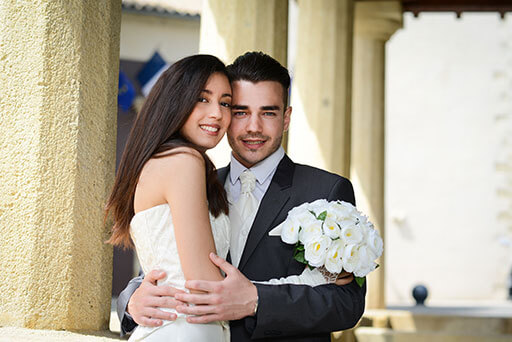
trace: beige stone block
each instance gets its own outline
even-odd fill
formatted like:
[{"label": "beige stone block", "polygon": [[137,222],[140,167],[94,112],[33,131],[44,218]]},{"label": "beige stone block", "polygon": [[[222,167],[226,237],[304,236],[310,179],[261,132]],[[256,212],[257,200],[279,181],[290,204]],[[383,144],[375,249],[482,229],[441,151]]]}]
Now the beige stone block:
[{"label": "beige stone block", "polygon": [[63,331],[39,330],[14,327],[4,327],[0,329],[0,342],[105,342],[118,341],[122,340],[119,335],[108,331],[100,332],[90,331],[92,332],[80,332],[82,333]]},{"label": "beige stone block", "polygon": [[501,335],[512,335],[512,317],[497,317],[478,315],[457,315],[443,314],[441,309],[436,313],[415,313],[410,311],[394,310],[367,310],[364,315],[359,326],[378,328],[388,328],[394,331],[409,332],[428,331],[458,334],[492,335],[496,334]]},{"label": "beige stone block", "polygon": [[[366,310],[360,322],[360,326],[366,326],[382,328],[390,328],[390,316],[395,313],[394,311],[384,310]],[[410,312],[403,312],[405,314],[408,314],[410,317]],[[402,312],[398,312],[401,314]]]},{"label": "beige stone block", "polygon": [[343,331],[339,331],[331,333],[331,342],[356,342],[355,332],[356,328],[352,328],[352,329],[345,330]]},{"label": "beige stone block", "polygon": [[486,317],[467,317],[455,316],[433,315],[397,315],[393,314],[389,317],[391,329],[399,331],[434,331],[452,333],[479,334],[511,334],[510,327],[512,322],[512,318]]},{"label": "beige stone block", "polygon": [[109,231],[103,221],[103,205],[112,185],[115,165],[115,143],[121,2],[116,0],[102,1],[11,1],[0,3],[0,173],[2,178],[0,184],[0,273],[3,277],[0,283],[0,325],[45,329],[96,330],[107,328],[110,308],[112,248],[104,244]]},{"label": "beige stone block", "polygon": [[466,334],[460,333],[458,334],[446,332],[437,332],[429,331],[413,332],[393,331],[393,329],[361,327],[356,330],[355,334],[358,342],[483,342],[500,342],[511,341],[512,335],[486,334]]}]

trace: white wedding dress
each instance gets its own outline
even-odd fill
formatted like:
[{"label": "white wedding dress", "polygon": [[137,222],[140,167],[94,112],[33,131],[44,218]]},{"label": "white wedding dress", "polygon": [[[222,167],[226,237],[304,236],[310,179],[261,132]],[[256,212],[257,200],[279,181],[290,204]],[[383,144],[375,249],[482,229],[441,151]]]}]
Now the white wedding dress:
[{"label": "white wedding dress", "polygon": [[[168,204],[162,204],[134,214],[130,224],[130,234],[135,246],[141,268],[145,274],[154,269],[165,270],[167,277],[158,282],[158,285],[168,285],[187,291],[184,286],[186,280],[181,267],[175,238],[171,212]],[[184,314],[178,314],[174,309],[160,308],[165,311],[177,313],[178,318],[174,321],[165,321],[160,327],[151,327],[137,326],[128,341],[167,342],[207,342],[230,342],[229,322],[215,322],[207,324],[190,324],[186,322]],[[221,258],[226,258],[229,250],[230,232],[229,218],[222,213],[216,218],[210,215],[211,226],[217,253]],[[278,285],[288,283],[314,286],[328,283],[317,269],[311,270],[307,267],[301,275],[271,280],[262,283]]]}]

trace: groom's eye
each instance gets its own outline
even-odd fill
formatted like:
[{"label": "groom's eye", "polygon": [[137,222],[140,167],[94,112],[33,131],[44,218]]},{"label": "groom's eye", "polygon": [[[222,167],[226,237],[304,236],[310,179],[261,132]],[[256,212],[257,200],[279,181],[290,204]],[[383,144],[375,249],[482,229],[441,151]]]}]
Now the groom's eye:
[{"label": "groom's eye", "polygon": [[232,115],[235,116],[242,116],[246,115],[246,112],[242,112],[238,111],[237,112],[233,112]]},{"label": "groom's eye", "polygon": [[263,116],[276,116],[276,113],[274,112],[265,112],[264,111]]}]

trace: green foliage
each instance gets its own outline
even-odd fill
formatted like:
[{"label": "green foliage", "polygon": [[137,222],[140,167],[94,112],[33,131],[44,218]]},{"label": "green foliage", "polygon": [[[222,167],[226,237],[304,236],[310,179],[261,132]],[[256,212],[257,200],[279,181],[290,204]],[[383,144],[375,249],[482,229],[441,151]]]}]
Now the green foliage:
[{"label": "green foliage", "polygon": [[356,282],[361,288],[364,284],[366,279],[366,277],[355,277]]},{"label": "green foliage", "polygon": [[322,220],[320,221],[325,221],[327,215],[327,211],[324,211],[318,215],[317,219]]},{"label": "green foliage", "polygon": [[294,250],[294,259],[301,263],[308,265],[306,264],[308,264],[306,260],[305,259],[305,250],[304,245],[303,245],[299,242],[297,242],[297,243]]}]

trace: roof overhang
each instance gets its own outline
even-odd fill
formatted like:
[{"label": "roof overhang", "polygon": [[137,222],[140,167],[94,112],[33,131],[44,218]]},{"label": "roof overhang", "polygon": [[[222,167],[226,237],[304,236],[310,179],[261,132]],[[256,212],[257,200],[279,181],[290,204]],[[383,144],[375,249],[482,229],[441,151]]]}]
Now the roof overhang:
[{"label": "roof overhang", "polygon": [[459,17],[462,12],[496,12],[500,14],[503,19],[506,12],[512,12],[512,0],[402,0],[402,7],[404,12],[411,12],[416,16],[421,12],[455,12]]}]

